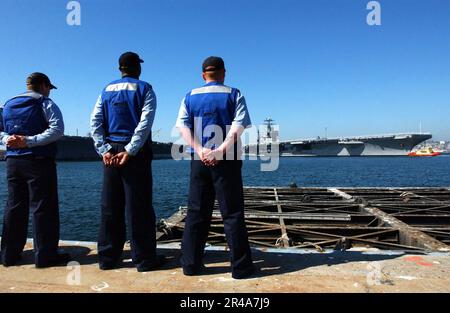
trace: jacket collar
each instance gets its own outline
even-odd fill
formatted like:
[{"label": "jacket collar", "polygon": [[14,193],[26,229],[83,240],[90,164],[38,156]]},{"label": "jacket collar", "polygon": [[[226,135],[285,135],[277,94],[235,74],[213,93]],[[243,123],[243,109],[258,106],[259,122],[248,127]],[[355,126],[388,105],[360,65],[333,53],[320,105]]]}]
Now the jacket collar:
[{"label": "jacket collar", "polygon": [[14,97],[13,99],[21,97],[30,97],[36,99],[40,99],[45,97],[39,93],[36,92],[31,90],[27,90],[27,91]]},{"label": "jacket collar", "polygon": [[212,81],[207,83],[206,82],[205,86],[210,86],[219,85],[221,86],[225,84],[216,81]]}]

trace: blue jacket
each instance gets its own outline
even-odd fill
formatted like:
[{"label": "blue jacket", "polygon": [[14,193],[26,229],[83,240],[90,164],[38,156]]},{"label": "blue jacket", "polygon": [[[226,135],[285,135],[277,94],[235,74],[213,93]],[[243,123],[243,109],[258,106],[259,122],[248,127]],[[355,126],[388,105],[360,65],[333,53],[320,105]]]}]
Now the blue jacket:
[{"label": "blue jacket", "polygon": [[[202,134],[202,147],[217,148],[215,143],[207,143],[214,137],[223,142],[232,124],[235,119],[238,94],[240,93],[238,89],[226,86],[216,82],[211,82],[202,87],[194,89],[186,95],[184,101],[188,115],[188,124],[193,132],[198,136]],[[214,131],[216,127],[221,130],[222,136],[217,137],[218,133]]]},{"label": "blue jacket", "polygon": [[[4,132],[10,135],[34,136],[42,133],[50,127],[44,112],[44,101],[50,100],[37,93],[26,93],[15,97],[7,101],[3,108],[2,117]],[[11,157],[27,155],[33,155],[45,157],[50,157],[55,158],[57,149],[55,141],[46,145],[29,147],[30,148],[18,149],[7,148],[6,156]]]},{"label": "blue jacket", "polygon": [[[146,82],[130,77],[124,77],[109,84],[103,91],[101,96],[105,135],[106,139],[113,142],[129,143],[140,121],[145,100],[145,96],[152,86]],[[151,142],[151,132],[148,138],[148,142]]]}]

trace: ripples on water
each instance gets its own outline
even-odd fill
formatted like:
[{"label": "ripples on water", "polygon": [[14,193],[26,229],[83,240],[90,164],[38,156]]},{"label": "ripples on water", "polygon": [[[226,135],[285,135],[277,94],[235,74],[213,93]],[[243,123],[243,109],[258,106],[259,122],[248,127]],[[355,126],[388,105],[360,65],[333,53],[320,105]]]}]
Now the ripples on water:
[{"label": "ripples on water", "polygon": [[[272,172],[260,172],[260,162],[254,161],[245,161],[243,169],[244,184],[248,186],[287,186],[292,182],[296,182],[298,186],[331,187],[337,186],[348,187],[374,187],[393,186],[404,187],[408,186],[427,187],[450,186],[450,155],[433,158],[380,157],[366,158],[281,158],[278,171]],[[100,162],[58,163],[58,173],[61,219],[61,238],[69,240],[96,240],[98,227],[100,207],[100,198],[102,179],[102,167]],[[154,206],[158,218],[166,218],[176,211],[180,205],[185,205],[187,200],[189,169],[189,162],[185,161],[178,162],[171,160],[154,160],[153,165],[154,189]],[[5,172],[5,163],[0,161],[0,214],[3,215],[3,207],[6,199]]]}]

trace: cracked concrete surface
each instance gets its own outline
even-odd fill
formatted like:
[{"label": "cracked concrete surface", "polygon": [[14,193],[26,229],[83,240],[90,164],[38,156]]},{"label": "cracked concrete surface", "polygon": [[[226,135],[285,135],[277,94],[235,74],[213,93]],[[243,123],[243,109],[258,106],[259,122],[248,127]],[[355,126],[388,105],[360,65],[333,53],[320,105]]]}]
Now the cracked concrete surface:
[{"label": "cracked concrete surface", "polygon": [[200,293],[221,292],[238,293],[242,292],[257,293],[271,292],[276,293],[321,292],[388,292],[450,292],[450,254],[435,254],[413,255],[374,250],[352,250],[344,252],[330,251],[319,253],[313,250],[296,253],[291,250],[254,249],[254,262],[261,269],[254,277],[244,280],[235,280],[231,278],[228,260],[228,252],[221,248],[206,251],[205,260],[207,269],[203,276],[188,277],[183,275],[178,262],[180,252],[177,245],[160,246],[158,251],[168,257],[168,262],[159,270],[139,274],[132,265],[129,254],[129,247],[125,249],[123,266],[117,270],[101,271],[98,268],[95,243],[79,243],[67,242],[62,244],[63,248],[74,256],[74,261],[80,264],[74,263],[64,266],[45,269],[35,269],[33,263],[33,254],[29,243],[19,266],[9,267],[0,267],[0,292],[80,292],[84,293],[95,292],[157,292],[168,293],[189,292]]}]

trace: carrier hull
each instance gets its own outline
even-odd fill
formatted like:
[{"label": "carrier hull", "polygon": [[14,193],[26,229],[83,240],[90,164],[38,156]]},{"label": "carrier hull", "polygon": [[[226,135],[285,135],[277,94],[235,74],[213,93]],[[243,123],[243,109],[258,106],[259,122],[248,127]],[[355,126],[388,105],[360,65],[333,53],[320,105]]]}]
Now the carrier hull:
[{"label": "carrier hull", "polygon": [[284,142],[280,143],[280,151],[281,155],[302,156],[407,156],[415,146],[427,140],[432,138],[431,134],[398,134],[396,135],[386,135],[329,139],[320,139],[293,141]]}]

